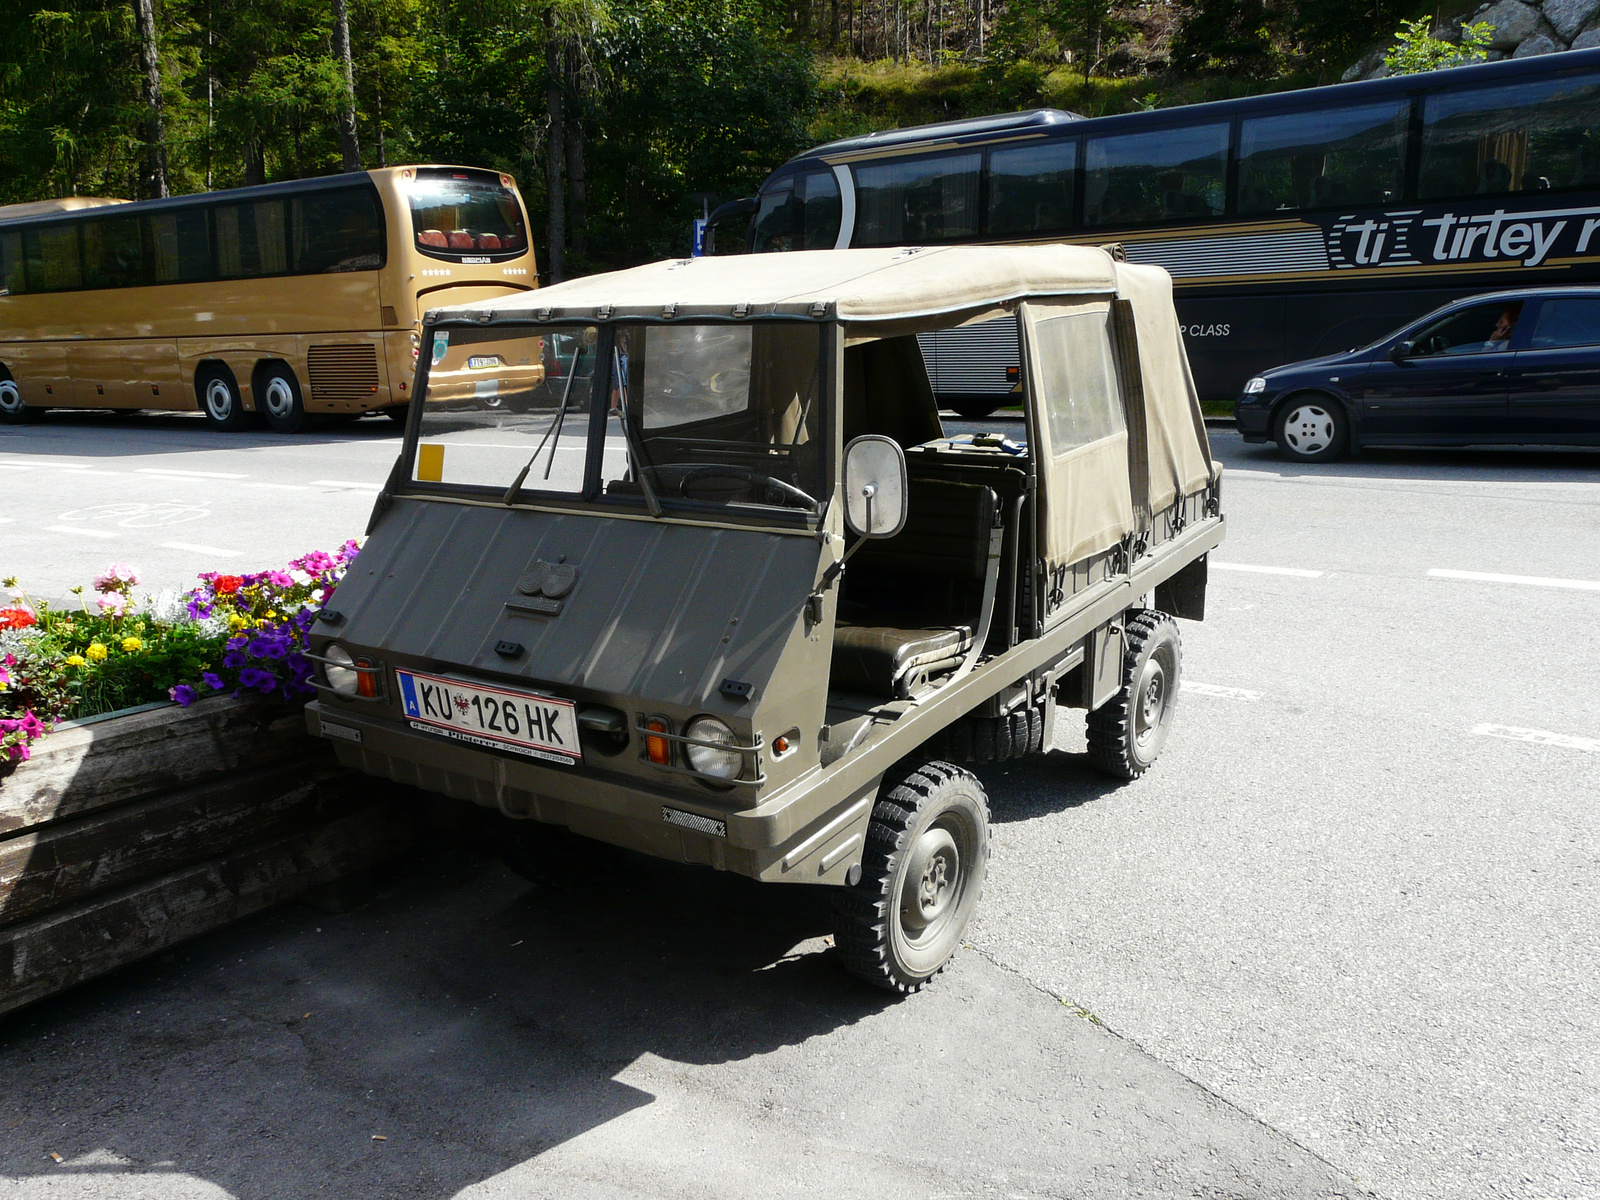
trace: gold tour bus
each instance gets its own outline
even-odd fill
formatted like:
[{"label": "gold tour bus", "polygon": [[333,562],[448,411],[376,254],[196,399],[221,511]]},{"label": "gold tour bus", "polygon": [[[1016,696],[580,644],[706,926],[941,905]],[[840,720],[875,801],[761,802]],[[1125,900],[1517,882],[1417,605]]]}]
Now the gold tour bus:
[{"label": "gold tour bus", "polygon": [[[29,421],[47,408],[199,411],[218,430],[244,430],[262,419],[277,432],[299,432],[315,414],[387,413],[402,417],[419,349],[420,322],[425,310],[523,292],[538,285],[524,208],[512,177],[498,172],[450,166],[404,166],[144,202],[76,198],[0,207],[0,421]],[[520,374],[501,370],[476,386],[526,392],[543,382],[544,364],[523,364]]]}]

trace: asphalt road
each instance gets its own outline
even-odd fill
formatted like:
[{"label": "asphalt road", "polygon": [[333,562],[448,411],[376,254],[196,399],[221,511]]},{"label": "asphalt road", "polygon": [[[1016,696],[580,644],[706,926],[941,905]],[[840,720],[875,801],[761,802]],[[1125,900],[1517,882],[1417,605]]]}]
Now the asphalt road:
[{"label": "asphalt road", "polygon": [[[929,992],[896,1005],[858,990],[835,970],[815,896],[611,856],[573,893],[533,891],[461,847],[403,865],[364,907],[338,915],[286,908],[0,1023],[0,1177],[17,1196],[855,1196],[1319,1196],[1584,1198],[1600,1195],[1600,925],[1595,918],[1600,879],[1600,454],[1370,453],[1350,462],[1302,469],[1213,429],[1226,477],[1227,542],[1214,558],[1206,622],[1187,624],[1179,721],[1158,768],[1131,786],[1096,777],[1083,762],[1082,718],[1063,717],[1053,755],[985,772],[997,825],[989,888],[965,954]],[[1,568],[56,596],[117,556],[174,587],[200,568],[264,566],[359,531],[396,445],[388,423],[365,422],[305,439],[219,438],[183,418],[132,422],[78,415],[0,434]],[[205,506],[208,516],[93,539],[76,509],[113,503]],[[239,552],[224,561],[172,543]]]}]

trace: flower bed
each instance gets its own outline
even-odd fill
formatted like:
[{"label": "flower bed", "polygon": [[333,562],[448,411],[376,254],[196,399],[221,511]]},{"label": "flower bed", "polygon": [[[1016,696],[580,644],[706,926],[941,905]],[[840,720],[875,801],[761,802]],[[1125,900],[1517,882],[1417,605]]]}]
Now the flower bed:
[{"label": "flower bed", "polygon": [[58,723],[170,699],[185,707],[202,696],[258,694],[296,703],[314,693],[305,642],[316,613],[359,551],[351,540],[332,553],[313,552],[291,562],[286,569],[239,575],[201,573],[198,586],[186,592],[166,591],[136,600],[137,574],[119,563],[93,581],[96,597],[91,603],[77,587],[77,609],[32,601],[13,579],[2,581],[13,597],[0,611],[0,767],[29,759],[32,744]]}]

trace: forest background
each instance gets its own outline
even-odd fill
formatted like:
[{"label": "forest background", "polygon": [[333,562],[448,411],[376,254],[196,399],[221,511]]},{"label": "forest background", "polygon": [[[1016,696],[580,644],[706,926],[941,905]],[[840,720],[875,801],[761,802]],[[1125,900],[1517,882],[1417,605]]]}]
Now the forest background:
[{"label": "forest background", "polygon": [[1331,82],[1418,6],[1407,0],[617,0],[0,0],[0,204],[76,194],[144,198],[410,162],[436,162],[493,167],[516,175],[541,238],[540,267],[545,281],[687,252],[692,218],[722,200],[750,194],[774,167],[812,143],[869,130],[1047,105],[1090,116]]}]

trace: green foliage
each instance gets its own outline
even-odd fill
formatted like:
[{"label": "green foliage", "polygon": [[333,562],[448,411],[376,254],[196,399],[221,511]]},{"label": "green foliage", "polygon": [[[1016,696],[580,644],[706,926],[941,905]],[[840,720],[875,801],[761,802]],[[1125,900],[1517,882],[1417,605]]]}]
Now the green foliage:
[{"label": "green foliage", "polygon": [[1412,74],[1481,62],[1487,58],[1487,49],[1495,30],[1489,22],[1476,22],[1462,25],[1459,44],[1434,36],[1430,31],[1431,19],[1425,17],[1403,22],[1395,35],[1395,43],[1384,56],[1384,64],[1392,75]]}]

